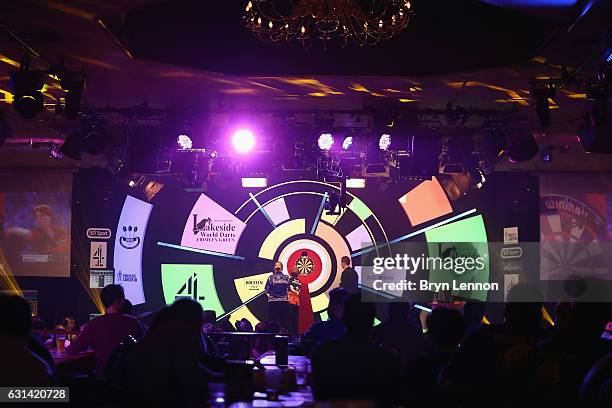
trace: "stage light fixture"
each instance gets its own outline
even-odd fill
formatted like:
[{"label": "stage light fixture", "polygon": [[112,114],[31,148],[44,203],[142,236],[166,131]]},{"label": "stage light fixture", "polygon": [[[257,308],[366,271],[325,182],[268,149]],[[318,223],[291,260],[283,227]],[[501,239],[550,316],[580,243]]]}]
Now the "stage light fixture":
[{"label": "stage light fixture", "polygon": [[360,188],[365,188],[366,184],[366,180],[363,178],[348,178],[350,179],[346,179],[346,187],[349,188],[355,188],[353,189]]},{"label": "stage light fixture", "polygon": [[515,163],[526,161],[531,159],[537,155],[539,151],[539,148],[532,133],[522,131],[512,133],[508,134],[507,140],[506,151],[509,161]]},{"label": "stage light fixture", "polygon": [[241,180],[243,189],[244,188],[264,188],[268,185],[266,177],[243,177]]},{"label": "stage light fixture", "polygon": [[82,92],[85,85],[84,73],[78,73],[70,72],[64,69],[59,72],[61,88],[67,91],[65,98],[64,109],[66,118],[73,119],[77,118],[81,110],[81,102]]},{"label": "stage light fixture", "polygon": [[242,128],[235,131],[232,137],[232,145],[235,151],[239,154],[245,154],[250,152],[255,146],[255,136],[251,130],[246,128]]},{"label": "stage light fixture", "polygon": [[70,133],[65,139],[64,142],[60,148],[60,152],[64,155],[72,159],[76,160],[80,160],[82,156],[81,155],[84,149],[85,145],[85,141],[83,133],[79,131]]},{"label": "stage light fixture", "polygon": [[379,139],[379,143],[378,145],[380,150],[387,151],[391,144],[391,136],[388,134],[382,134]]},{"label": "stage light fixture", "polygon": [[551,124],[550,103],[549,99],[553,98],[556,93],[556,89],[553,83],[534,83],[532,86],[532,93],[536,100],[536,112],[540,123],[542,127],[546,127]]},{"label": "stage light fixture", "polygon": [[333,137],[331,133],[323,133],[319,136],[318,141],[318,145],[319,149],[326,151],[332,150],[331,149],[334,143],[334,141]]},{"label": "stage light fixture", "polygon": [[4,141],[10,137],[12,132],[11,133],[11,128],[8,123],[4,116],[4,112],[0,111],[0,147],[3,145]]},{"label": "stage light fixture", "polygon": [[181,150],[182,149],[192,149],[193,145],[191,138],[187,135],[183,134],[180,134],[177,138],[177,143]]},{"label": "stage light fixture", "polygon": [[343,151],[344,150],[348,150],[351,146],[353,142],[353,138],[352,136],[348,136],[347,138],[346,136],[342,144]]},{"label": "stage light fixture", "polygon": [[138,183],[134,180],[130,180],[128,183],[128,186],[132,188],[134,188],[137,184]]},{"label": "stage light fixture", "polygon": [[44,97],[42,91],[44,84],[41,71],[28,70],[29,62],[23,60],[20,69],[12,74],[12,81],[14,92],[14,96],[13,105],[15,110],[25,119],[33,119],[38,113],[42,112],[43,108]]}]

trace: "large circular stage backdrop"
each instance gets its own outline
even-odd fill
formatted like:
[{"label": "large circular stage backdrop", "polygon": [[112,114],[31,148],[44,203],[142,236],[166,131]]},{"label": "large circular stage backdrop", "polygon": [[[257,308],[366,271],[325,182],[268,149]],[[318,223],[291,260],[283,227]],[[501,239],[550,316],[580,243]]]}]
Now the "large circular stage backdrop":
[{"label": "large circular stage backdrop", "polygon": [[488,242],[483,218],[475,208],[454,209],[437,179],[423,181],[408,181],[397,183],[369,183],[365,189],[348,189],[347,208],[339,215],[327,215],[324,206],[329,195],[340,190],[337,185],[312,180],[298,180],[279,182],[262,189],[248,189],[228,184],[210,185],[206,193],[187,193],[177,188],[164,188],[151,203],[130,196],[126,197],[117,226],[114,249],[115,282],[124,286],[127,296],[136,305],[146,303],[155,307],[182,297],[188,297],[200,302],[205,309],[215,310],[218,318],[228,317],[232,323],[245,317],[254,324],[266,318],[267,312],[264,285],[276,260],[285,264],[285,273],[296,265],[303,283],[300,298],[300,326],[302,330],[314,321],[326,318],[329,291],[339,285],[341,272],[340,257],[350,256],[359,274],[361,255],[393,256],[393,244],[404,241],[439,242]]}]

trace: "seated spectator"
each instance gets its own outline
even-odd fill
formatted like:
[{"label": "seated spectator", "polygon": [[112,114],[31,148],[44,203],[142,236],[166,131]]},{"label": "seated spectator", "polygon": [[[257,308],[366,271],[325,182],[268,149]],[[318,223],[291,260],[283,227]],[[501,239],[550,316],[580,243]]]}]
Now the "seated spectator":
[{"label": "seated spectator", "polygon": [[567,311],[562,328],[553,330],[548,337],[538,344],[541,363],[540,371],[545,371],[555,373],[555,381],[549,381],[538,384],[538,389],[547,392],[546,399],[557,398],[559,403],[577,403],[576,396],[585,377],[594,364],[605,356],[610,349],[609,341],[602,339],[601,335],[605,328],[610,316],[610,307],[608,303],[575,302]]},{"label": "seated spectator", "polygon": [[76,324],[76,319],[72,316],[65,316],[55,327],[56,330],[65,330],[67,333],[65,339],[69,342],[76,340],[78,330]]},{"label": "seated spectator", "polygon": [[408,319],[410,313],[411,307],[410,303],[404,302],[392,302],[388,304],[389,318],[377,326],[373,330],[373,337],[375,341],[379,343],[388,350],[393,352],[400,358],[402,366],[405,368],[406,364],[418,358],[426,355],[428,348],[428,343],[421,330],[414,326]]},{"label": "seated spectator", "polygon": [[202,311],[200,304],[189,299],[179,299],[168,308],[162,309],[161,315],[151,327],[150,331],[134,346],[128,359],[128,389],[130,400],[144,406],[164,407],[175,406],[202,406],[207,396],[207,383],[215,375],[199,362],[204,352],[201,335]]},{"label": "seated spectator", "polygon": [[125,315],[121,313],[125,297],[123,288],[119,285],[112,284],[103,288],[101,292],[101,299],[105,309],[105,314],[97,317],[89,321],[82,330],[79,336],[66,350],[69,355],[74,355],[91,347],[95,354],[97,364],[96,369],[97,373],[101,375],[104,371],[108,359],[118,345],[130,335],[137,339],[141,338],[143,334],[143,330],[140,324],[134,317]]},{"label": "seated spectator", "polygon": [[351,400],[376,401],[384,405],[392,403],[397,395],[400,373],[400,368],[396,359],[388,352],[369,341],[374,320],[375,309],[372,303],[362,303],[360,294],[353,294],[346,301],[344,309],[343,318],[346,328],[345,334],[340,338],[320,343],[314,348],[312,356],[313,382],[313,392],[316,400]]},{"label": "seated spectator", "polygon": [[30,350],[27,346],[30,336],[32,320],[30,307],[26,300],[18,296],[0,294],[0,385],[5,386],[48,386],[54,383],[51,366],[43,359]]},{"label": "seated spectator", "polygon": [[345,326],[343,320],[342,321],[344,304],[349,295],[347,290],[340,288],[335,288],[329,292],[328,320],[324,321],[315,322],[304,335],[304,342],[307,354],[318,344],[324,341],[335,339],[341,337],[345,332]]},{"label": "seated spectator", "polygon": [[437,379],[440,370],[446,364],[458,345],[465,332],[466,324],[461,313],[455,310],[441,307],[435,309],[427,319],[428,330],[427,335],[433,345],[433,349],[430,355],[417,359],[406,366],[406,402],[427,404],[435,402],[436,388]]},{"label": "seated spectator", "polygon": [[467,336],[472,333],[478,330],[483,326],[482,321],[484,317],[485,313],[485,303],[476,300],[465,302],[463,310],[463,316],[465,320],[466,325],[466,329],[465,334]]},{"label": "seated spectator", "polygon": [[512,287],[508,294],[508,300],[504,309],[505,320],[502,324],[485,326],[475,332],[462,341],[461,347],[451,358],[446,366],[441,370],[438,382],[438,391],[443,392],[445,400],[458,404],[477,406],[498,406],[501,400],[515,405],[534,400],[535,391],[532,386],[538,365],[536,344],[543,338],[545,331],[541,328],[542,318],[542,308],[541,295],[537,289],[529,284],[519,283]]},{"label": "seated spectator", "polygon": [[253,332],[253,327],[251,323],[248,319],[244,318],[243,319],[236,321],[235,327],[238,332]]},{"label": "seated spectator", "polygon": [[125,315],[129,315],[131,316],[133,312],[133,306],[130,300],[126,299],[125,298],[122,306],[122,310],[121,313]]}]

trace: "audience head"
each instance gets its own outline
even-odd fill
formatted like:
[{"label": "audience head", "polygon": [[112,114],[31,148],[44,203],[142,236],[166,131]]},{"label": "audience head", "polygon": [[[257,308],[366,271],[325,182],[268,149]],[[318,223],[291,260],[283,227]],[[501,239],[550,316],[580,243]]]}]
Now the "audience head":
[{"label": "audience head", "polygon": [[568,325],[569,330],[574,334],[586,340],[591,339],[599,339],[607,323],[610,319],[610,304],[603,302],[575,302],[570,313]]},{"label": "audience head", "polygon": [[255,332],[260,333],[265,333],[266,331],[266,323],[262,321],[258,322],[255,327]]},{"label": "audience head", "polygon": [[205,324],[207,323],[213,325],[216,323],[216,312],[213,310],[204,310],[203,313],[203,323]]},{"label": "audience head", "polygon": [[268,333],[274,333],[276,334],[281,332],[281,329],[279,324],[275,322],[267,322],[265,326],[265,332]]},{"label": "audience head", "polygon": [[341,267],[344,269],[351,266],[351,261],[350,257],[347,256],[343,256],[341,259]]},{"label": "audience head", "polygon": [[244,318],[235,322],[237,323],[235,324],[237,331],[242,332],[253,332],[253,327],[251,323],[248,319]]},{"label": "audience head", "polygon": [[371,332],[374,322],[375,312],[375,308],[372,303],[362,302],[361,295],[359,294],[354,294],[347,297],[344,307],[343,318],[346,328],[346,332],[349,337],[360,340],[367,340]]},{"label": "audience head", "polygon": [[485,306],[484,302],[473,300],[474,301],[469,301],[465,303],[463,310],[463,314],[464,318],[468,324],[477,324],[481,322],[484,316],[485,312]]},{"label": "audience head", "polygon": [[72,316],[66,316],[61,320],[60,324],[65,330],[70,331],[74,330],[76,325],[75,318]]},{"label": "audience head", "polygon": [[434,345],[441,351],[445,351],[449,352],[455,349],[459,343],[465,332],[466,326],[465,321],[461,313],[457,310],[440,307],[433,310],[427,319],[428,335]]},{"label": "audience head", "polygon": [[504,312],[506,326],[513,330],[525,333],[531,332],[538,328],[541,322],[542,316],[542,296],[538,289],[531,285],[526,283],[518,283],[509,290]]},{"label": "audience head", "polygon": [[283,270],[283,263],[279,261],[278,261],[274,263],[274,273],[281,273]]},{"label": "audience head", "polygon": [[329,318],[342,318],[344,306],[345,302],[349,295],[348,291],[342,288],[335,288],[329,292],[329,297],[328,314]]},{"label": "audience head", "polygon": [[388,305],[389,318],[394,321],[403,321],[407,320],[409,314],[411,309],[411,304],[408,302],[390,302]]},{"label": "audience head", "polygon": [[115,284],[111,284],[106,286],[102,289],[100,294],[102,302],[104,306],[107,313],[121,313],[123,305],[125,298],[124,290],[122,286]]},{"label": "audience head", "polygon": [[200,331],[201,329],[203,310],[200,304],[190,299],[183,298],[175,301],[170,307],[170,319],[174,322],[180,322]]},{"label": "audience head", "polygon": [[32,319],[30,306],[24,298],[16,295],[8,295],[0,294],[0,324],[0,335],[7,335],[27,337],[31,329],[32,323]]},{"label": "audience head", "polygon": [[122,307],[122,313],[126,315],[132,315],[133,306],[130,300],[125,298]]},{"label": "audience head", "polygon": [[157,330],[171,320],[171,314],[169,306],[163,306],[155,315],[149,329],[150,332]]}]

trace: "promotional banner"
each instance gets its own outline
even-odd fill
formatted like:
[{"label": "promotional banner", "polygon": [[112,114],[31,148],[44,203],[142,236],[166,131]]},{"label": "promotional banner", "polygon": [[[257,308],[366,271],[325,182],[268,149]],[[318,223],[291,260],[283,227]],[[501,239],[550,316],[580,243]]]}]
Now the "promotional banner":
[{"label": "promotional banner", "polygon": [[130,300],[134,305],[144,303],[145,299],[142,280],[142,260],[143,242],[150,214],[153,206],[147,202],[139,200],[131,196],[127,196],[123,206],[116,232],[115,238],[114,253],[115,283],[123,286],[126,298]]},{"label": "promotional banner", "polygon": [[181,245],[194,248],[229,254],[234,254],[240,237],[246,225],[231,213],[204,194],[202,194],[197,201],[185,225],[181,241]]}]

